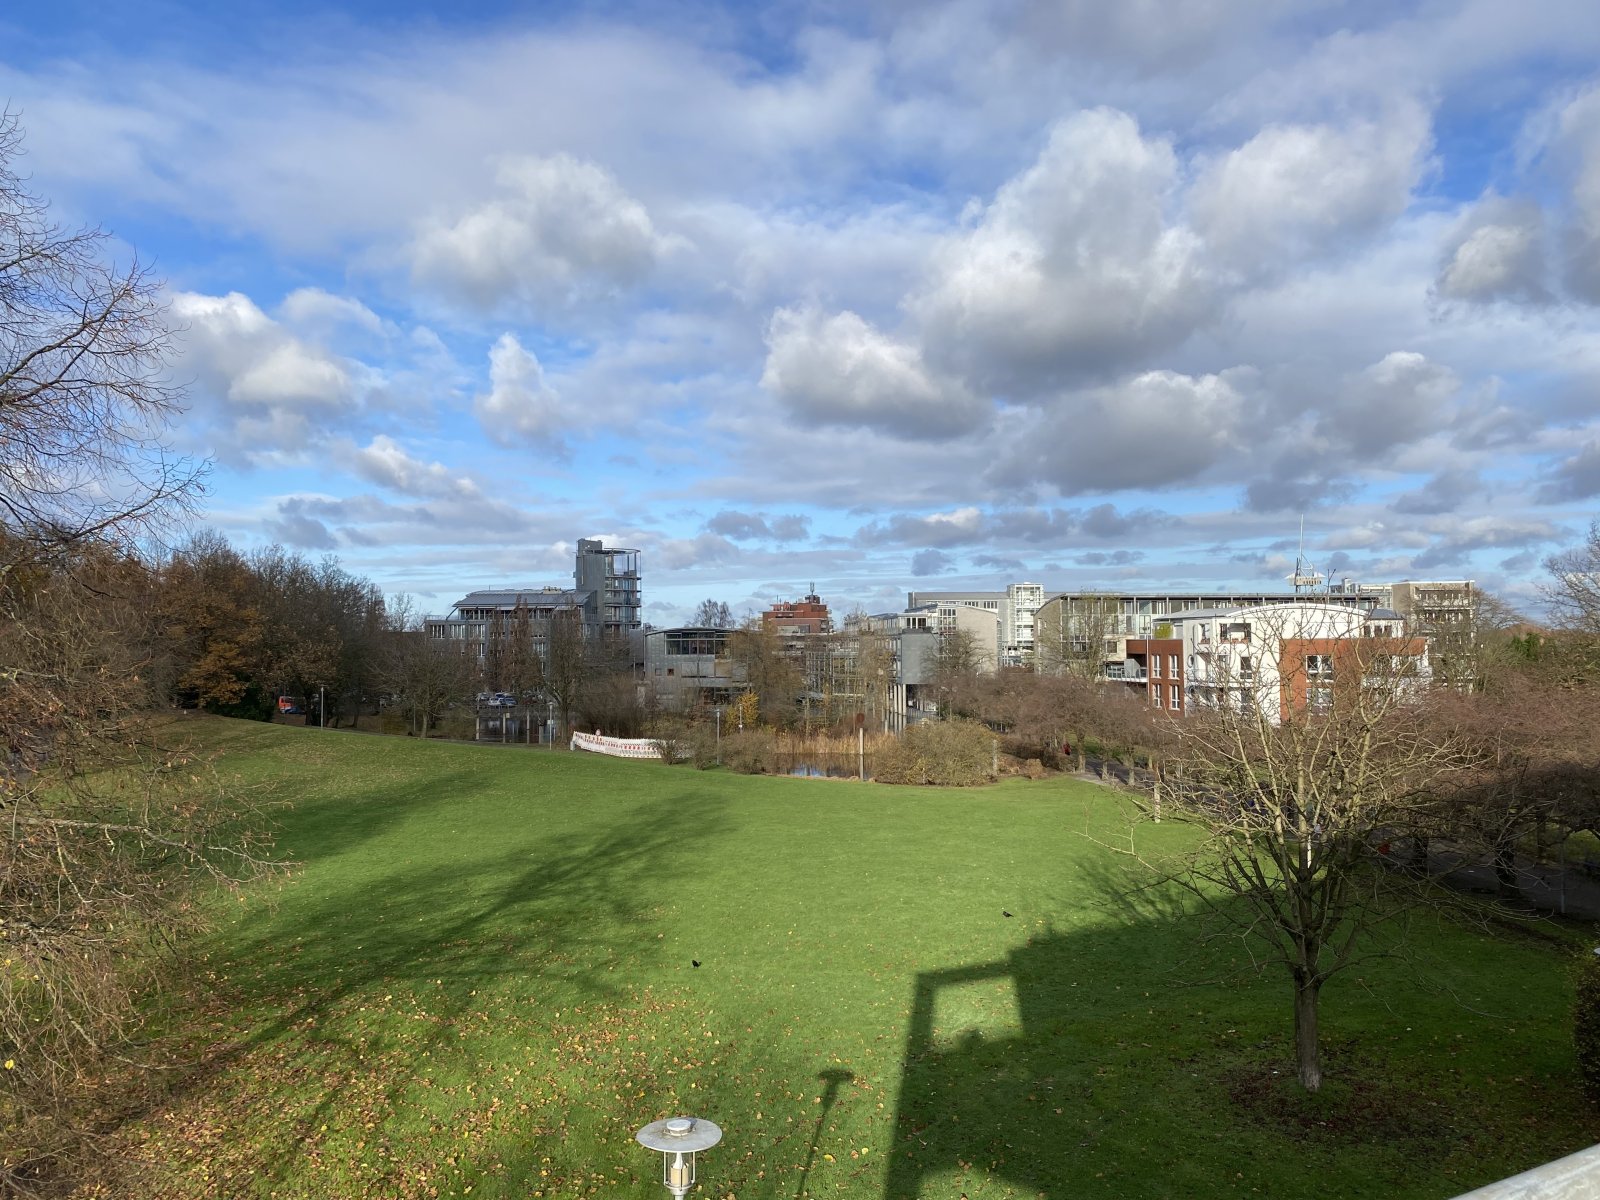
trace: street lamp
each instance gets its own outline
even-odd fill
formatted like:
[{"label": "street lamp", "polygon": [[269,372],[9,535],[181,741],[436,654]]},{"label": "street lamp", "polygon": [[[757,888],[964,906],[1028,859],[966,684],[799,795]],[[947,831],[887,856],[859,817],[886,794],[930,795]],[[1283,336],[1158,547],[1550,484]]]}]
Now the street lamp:
[{"label": "street lamp", "polygon": [[678,1117],[652,1122],[637,1132],[636,1140],[645,1147],[663,1154],[663,1184],[674,1197],[685,1197],[695,1182],[695,1153],[710,1148],[721,1140],[722,1132],[716,1124],[705,1119]]}]

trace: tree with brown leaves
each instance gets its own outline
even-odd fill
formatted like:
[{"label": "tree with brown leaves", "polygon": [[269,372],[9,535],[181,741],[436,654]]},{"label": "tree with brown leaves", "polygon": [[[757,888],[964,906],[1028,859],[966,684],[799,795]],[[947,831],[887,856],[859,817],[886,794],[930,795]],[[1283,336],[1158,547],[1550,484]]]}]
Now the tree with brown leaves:
[{"label": "tree with brown leaves", "polygon": [[136,265],[111,264],[105,234],[60,229],[14,171],[21,135],[13,117],[0,113],[0,1063],[0,1193],[23,1194],[60,1159],[87,1144],[74,1130],[82,1082],[108,1054],[125,1051],[137,994],[170,963],[159,950],[194,917],[196,889],[209,881],[238,882],[268,865],[237,798],[228,797],[176,737],[172,717],[150,712],[172,682],[170,657],[157,635],[152,572],[128,550],[138,537],[181,510],[197,488],[197,473],[165,453],[159,438],[179,399],[167,384],[168,331],[155,283]]}]

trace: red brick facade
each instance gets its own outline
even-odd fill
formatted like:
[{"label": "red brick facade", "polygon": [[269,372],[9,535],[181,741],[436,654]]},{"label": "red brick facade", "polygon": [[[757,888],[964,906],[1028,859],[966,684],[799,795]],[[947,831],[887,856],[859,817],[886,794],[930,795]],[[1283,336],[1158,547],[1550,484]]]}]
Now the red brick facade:
[{"label": "red brick facade", "polygon": [[1143,677],[1125,680],[1130,687],[1144,692],[1146,704],[1174,714],[1181,713],[1185,708],[1183,640],[1179,638],[1157,638],[1139,639],[1129,638],[1126,643],[1126,657],[1140,666]]}]

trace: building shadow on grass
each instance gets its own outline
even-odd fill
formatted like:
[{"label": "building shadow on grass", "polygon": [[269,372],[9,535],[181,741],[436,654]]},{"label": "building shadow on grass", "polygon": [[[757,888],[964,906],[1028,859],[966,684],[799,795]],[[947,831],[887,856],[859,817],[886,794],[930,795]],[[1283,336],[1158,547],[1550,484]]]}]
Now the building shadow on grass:
[{"label": "building shadow on grass", "polygon": [[[1174,889],[1136,887],[1131,876],[1108,869],[1096,883],[1104,918],[1064,932],[1046,928],[998,959],[926,971],[915,977],[884,1198],[890,1200],[962,1194],[968,1181],[1003,1180],[1023,1195],[1050,1198],[1127,1194],[1128,1178],[1120,1186],[1097,1177],[1103,1165],[1160,1157],[1177,1162],[1189,1148],[1141,1143],[1162,1122],[1141,1120],[1147,1105],[1159,1109],[1164,1098],[1147,1094],[1148,1082],[1179,1070],[1194,1041],[1175,1034],[1173,993],[1192,986],[1208,988],[1239,971],[1238,942],[1217,941],[1213,919],[1188,911]],[[1184,1182],[1167,1176],[1159,1194],[1186,1195]]]},{"label": "building shadow on grass", "polygon": [[[122,1119],[143,1117],[215,1082],[257,1049],[289,1040],[291,1053],[313,1052],[331,1066],[321,1071],[323,1092],[293,1122],[300,1130],[315,1130],[344,1103],[346,1090],[366,1088],[365,1104],[394,1102],[465,1030],[482,1031],[481,1006],[502,978],[524,979],[530,1005],[549,992],[562,1003],[622,1001],[613,967],[670,952],[653,930],[673,878],[694,861],[686,847],[704,846],[708,829],[727,827],[726,803],[686,788],[622,812],[600,833],[561,836],[431,867],[408,866],[312,897],[302,884],[274,906],[244,919],[229,942],[232,977],[217,998],[222,1008],[273,1013],[258,1025],[169,1076],[161,1093],[119,1113]],[[359,1046],[337,1015],[392,993],[417,1000],[417,1017],[407,1025],[406,1059],[416,1066],[397,1069],[378,1032],[363,1029]],[[385,1062],[384,1095],[374,1098],[360,1064]],[[277,1178],[290,1169],[264,1146],[259,1177]]]}]

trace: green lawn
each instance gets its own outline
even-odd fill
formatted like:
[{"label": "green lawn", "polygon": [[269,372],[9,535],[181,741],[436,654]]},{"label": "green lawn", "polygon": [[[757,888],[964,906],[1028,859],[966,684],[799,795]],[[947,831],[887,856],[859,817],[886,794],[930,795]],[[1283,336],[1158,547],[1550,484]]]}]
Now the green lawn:
[{"label": "green lawn", "polygon": [[[703,1195],[911,1197],[1445,1197],[1598,1140],[1600,1119],[1577,1095],[1566,1031],[1566,952],[1527,935],[1493,936],[1426,922],[1412,929],[1410,954],[1338,979],[1324,993],[1330,1084],[1308,1102],[1289,1083],[1287,983],[1277,972],[1253,977],[1238,941],[1204,941],[1205,924],[1163,894],[1124,900],[1130,863],[1104,847],[1130,828],[1112,792],[1065,779],[954,792],[736,776],[539,750],[459,746],[216,720],[197,729],[225,752],[224,769],[293,804],[281,813],[280,848],[302,866],[230,911],[200,948],[201,1011],[173,1042],[203,1056],[113,1136],[143,1195],[180,1197],[661,1196],[658,1160],[631,1141],[638,1125],[682,1111],[719,1121],[726,1139],[702,1158]],[[1180,845],[1182,829],[1141,825],[1141,845]]]}]

